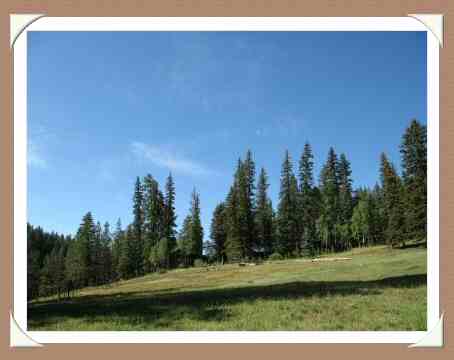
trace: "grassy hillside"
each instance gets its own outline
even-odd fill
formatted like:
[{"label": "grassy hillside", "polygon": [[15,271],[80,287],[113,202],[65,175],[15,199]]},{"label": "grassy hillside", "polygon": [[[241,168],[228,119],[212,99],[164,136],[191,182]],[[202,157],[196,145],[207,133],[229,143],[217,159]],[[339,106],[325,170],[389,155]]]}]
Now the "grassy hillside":
[{"label": "grassy hillside", "polygon": [[154,274],[102,287],[82,289],[76,298],[70,300],[42,299],[29,304],[29,330],[426,330],[426,251],[422,247],[402,250],[383,247],[374,247],[333,255],[337,257],[351,257],[352,260],[317,262],[299,259],[265,263],[261,265],[241,267],[237,265],[172,270],[164,274]]}]

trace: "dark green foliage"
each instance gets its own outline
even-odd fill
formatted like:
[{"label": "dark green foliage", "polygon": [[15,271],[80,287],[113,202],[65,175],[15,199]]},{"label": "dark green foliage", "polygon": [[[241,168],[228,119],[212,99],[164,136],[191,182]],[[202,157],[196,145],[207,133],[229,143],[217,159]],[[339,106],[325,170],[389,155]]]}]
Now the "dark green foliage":
[{"label": "dark green foliage", "polygon": [[321,237],[322,247],[324,251],[335,251],[338,247],[338,236],[336,226],[338,222],[339,210],[339,187],[337,156],[333,148],[330,147],[327,160],[321,172],[320,179],[320,186],[322,202],[321,205],[321,215],[318,221],[318,231]]},{"label": "dark green foliage", "polygon": [[179,234],[178,245],[178,251],[182,256],[182,264],[185,266],[192,266],[195,259],[203,257],[203,229],[200,216],[200,198],[195,188],[191,195],[190,214],[185,218],[182,229]]},{"label": "dark green foliage", "polygon": [[[164,236],[168,241],[168,247],[169,255],[173,253],[176,247],[176,225],[175,202],[175,187],[173,179],[171,173],[167,178],[165,189],[164,206],[164,230]],[[176,261],[174,259],[170,259],[168,263]]]},{"label": "dark green foliage", "polygon": [[226,243],[227,235],[226,212],[226,208],[224,203],[219,203],[216,207],[213,213],[210,232],[210,237],[214,251],[214,256],[217,261],[223,263],[226,261]]},{"label": "dark green foliage", "polygon": [[337,168],[337,173],[339,189],[339,209],[338,218],[336,226],[336,233],[337,241],[336,250],[344,250],[351,247],[350,240],[351,242],[351,221],[353,209],[352,184],[350,163],[346,158],[345,154],[341,154],[339,160]]},{"label": "dark green foliage", "polygon": [[231,187],[226,200],[226,223],[227,229],[226,248],[226,252],[227,260],[230,262],[240,261],[244,256],[241,236],[240,235],[239,214],[238,207],[239,209],[238,201],[237,180],[235,176],[234,184]]},{"label": "dark green foliage", "polygon": [[403,200],[404,188],[401,179],[398,175],[392,163],[387,158],[384,152],[381,156],[381,165],[380,170],[383,193],[383,200],[385,223],[385,235],[388,244],[394,246],[405,241],[405,231],[404,227],[405,223],[405,216]]},{"label": "dark green foliage", "polygon": [[139,177],[137,177],[135,185],[133,200],[133,214],[134,216],[132,226],[133,231],[132,236],[130,239],[131,244],[131,265],[133,274],[136,276],[143,274],[144,268],[143,260],[144,244],[144,201],[143,190],[141,182]]},{"label": "dark green foliage", "polygon": [[[255,257],[255,250],[257,247],[257,238],[255,230],[255,223],[254,218],[256,209],[255,188],[255,163],[252,157],[252,152],[248,150],[244,161],[242,170],[245,182],[245,189],[240,189],[240,194],[244,195],[244,199],[240,197],[240,203],[243,205],[239,207],[243,211],[245,223],[245,232],[244,236],[245,242],[245,255],[250,258]],[[241,203],[243,199],[245,203]]]},{"label": "dark green foliage", "polygon": [[112,236],[110,232],[110,225],[107,221],[104,225],[103,232],[101,236],[101,242],[100,265],[101,272],[100,277],[100,282],[103,284],[111,282],[113,275],[113,269],[112,246]]},{"label": "dark green foliage", "polygon": [[119,266],[119,262],[121,255],[121,248],[123,244],[124,232],[123,232],[120,219],[117,220],[116,228],[115,232],[113,236],[112,253],[112,279],[117,281],[120,277]]},{"label": "dark green foliage", "polygon": [[339,191],[339,220],[341,224],[349,223],[352,216],[353,207],[352,194],[352,186],[351,171],[350,164],[345,155],[341,153],[337,169],[338,173]]},{"label": "dark green foliage", "polygon": [[313,169],[313,156],[311,147],[309,143],[306,143],[299,163],[299,207],[300,229],[302,254],[310,256],[314,255],[317,251],[318,244],[316,230],[316,220],[318,217],[318,213],[317,209],[318,203],[316,197],[314,186]]},{"label": "dark green foliage", "polygon": [[267,174],[264,168],[262,168],[258,179],[257,190],[257,206],[255,215],[256,229],[256,243],[255,252],[264,256],[269,256],[273,249],[273,238],[274,234],[273,225],[273,212],[272,203],[268,196],[267,192],[269,187]]},{"label": "dark green foliage", "polygon": [[298,210],[298,194],[297,181],[293,172],[293,168],[289,153],[290,152],[286,151],[284,160],[282,165],[280,187],[277,221],[278,229],[278,245],[276,251],[285,256],[290,256],[295,254],[299,254],[300,248],[300,244]]},{"label": "dark green foliage", "polygon": [[191,206],[191,255],[193,259],[200,258],[202,257],[203,243],[203,228],[201,223],[200,210],[200,197],[195,188],[192,193]]},{"label": "dark green foliage", "polygon": [[126,230],[124,236],[121,237],[120,250],[120,255],[118,263],[118,268],[119,278],[123,279],[127,279],[134,276],[136,268],[133,262],[134,256],[134,252],[135,232],[133,226],[129,225]]},{"label": "dark green foliage", "polygon": [[192,233],[192,220],[191,215],[187,215],[183,221],[183,225],[178,237],[178,249],[181,256],[181,261],[182,265],[187,266],[191,265],[192,237],[191,239]]},{"label": "dark green foliage", "polygon": [[158,242],[152,249],[150,253],[150,258],[149,260],[151,264],[153,269],[156,270],[166,269],[170,267],[170,254],[169,239],[165,238],[161,238]]},{"label": "dark green foliage", "polygon": [[150,175],[146,175],[143,182],[144,192],[144,251],[143,255],[145,272],[151,271],[152,267],[151,263],[149,262],[151,251],[157,244],[161,238],[165,236],[164,232],[165,226],[165,210],[164,197],[162,193],[159,189],[159,183]]},{"label": "dark green foliage", "polygon": [[427,129],[416,120],[412,120],[411,124],[406,130],[402,138],[402,142],[400,150],[402,158],[403,178],[403,184],[405,188],[405,192],[403,201],[405,209],[405,229],[406,237],[410,239],[420,240],[425,239],[426,235],[427,219]]}]

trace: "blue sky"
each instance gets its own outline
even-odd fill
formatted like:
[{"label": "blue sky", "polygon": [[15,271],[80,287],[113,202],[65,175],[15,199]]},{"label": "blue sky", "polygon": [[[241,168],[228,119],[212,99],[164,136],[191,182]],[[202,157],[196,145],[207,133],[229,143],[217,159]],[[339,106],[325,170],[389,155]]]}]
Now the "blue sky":
[{"label": "blue sky", "polygon": [[237,159],[251,148],[258,169],[264,165],[269,175],[271,199],[277,204],[280,168],[285,149],[289,149],[295,165],[307,140],[314,150],[316,179],[331,145],[337,153],[345,152],[352,165],[354,186],[373,186],[378,179],[378,159],[383,150],[399,167],[400,159],[398,148],[403,131],[413,117],[426,123],[426,32],[91,32],[28,32],[28,219],[32,224],[63,233],[75,233],[84,213],[91,210],[97,220],[114,224],[119,216],[125,225],[132,220],[132,194],[136,176],[152,175],[163,185],[170,170],[175,175],[177,222],[181,224],[189,209],[190,194],[194,186],[200,192],[205,239],[209,237],[210,216],[216,204],[224,199],[230,185]]}]

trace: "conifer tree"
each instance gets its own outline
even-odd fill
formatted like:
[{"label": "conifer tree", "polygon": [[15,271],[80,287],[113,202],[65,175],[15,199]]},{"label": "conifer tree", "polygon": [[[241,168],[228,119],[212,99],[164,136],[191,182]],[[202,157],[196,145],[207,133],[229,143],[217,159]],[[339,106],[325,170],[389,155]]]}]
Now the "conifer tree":
[{"label": "conifer tree", "polygon": [[226,203],[226,223],[227,227],[226,250],[226,257],[229,262],[233,262],[241,260],[244,256],[243,252],[243,248],[240,235],[240,229],[238,211],[239,206],[237,185],[236,184],[237,180],[235,178],[234,183],[231,187],[227,196]]},{"label": "conifer tree", "polygon": [[257,245],[260,250],[265,256],[269,256],[272,252],[273,248],[273,210],[271,201],[268,196],[267,192],[269,187],[267,174],[264,168],[262,168],[259,175],[257,187],[257,206],[255,220],[256,218],[256,227]]},{"label": "conifer tree", "polygon": [[102,230],[101,223],[98,221],[95,226],[95,234],[93,244],[90,250],[91,266],[91,271],[92,281],[94,285],[98,285],[102,283],[103,272],[102,255],[103,257],[102,250]]},{"label": "conifer tree", "polygon": [[282,165],[280,187],[278,211],[277,217],[278,229],[278,236],[279,238],[277,251],[282,255],[288,256],[300,251],[299,250],[298,221],[298,203],[297,182],[293,172],[290,156],[288,151],[286,151],[284,160]]},{"label": "conifer tree", "polygon": [[349,243],[351,236],[350,228],[353,209],[352,186],[351,172],[350,163],[343,152],[340,156],[337,168],[337,174],[339,185],[339,210],[336,234],[338,239],[338,250],[344,250],[349,248]]},{"label": "conifer tree", "polygon": [[405,210],[405,233],[408,238],[420,240],[426,238],[427,226],[427,132],[426,127],[422,125],[416,120],[412,120],[410,125],[406,130],[402,138],[402,143],[400,149],[402,158],[403,178],[403,184],[405,188],[404,204]]},{"label": "conifer tree", "polygon": [[101,277],[101,281],[103,284],[107,283],[111,281],[113,277],[112,258],[112,239],[110,231],[110,225],[107,221],[104,225],[103,232],[101,238],[101,270],[102,268]]},{"label": "conifer tree", "polygon": [[134,195],[133,200],[133,213],[134,217],[132,225],[133,231],[133,238],[131,239],[132,251],[132,270],[135,276],[143,274],[144,267],[143,262],[144,240],[143,236],[144,224],[144,202],[142,185],[139,177],[137,177],[135,185]]},{"label": "conifer tree", "polygon": [[316,203],[314,193],[313,166],[313,156],[312,149],[309,143],[306,143],[299,163],[299,215],[301,227],[300,229],[301,239],[301,244],[302,248],[306,254],[311,255],[315,253],[317,248],[316,229],[316,223],[318,216],[316,209]]},{"label": "conifer tree", "polygon": [[337,241],[336,226],[338,222],[339,206],[339,185],[337,169],[337,156],[332,146],[329,150],[327,160],[321,172],[320,179],[320,187],[322,200],[321,209],[321,216],[318,221],[319,232],[322,236],[323,246],[326,251],[332,251],[336,249]]},{"label": "conifer tree", "polygon": [[120,248],[120,254],[118,268],[119,275],[120,279],[128,279],[134,276],[136,268],[133,263],[134,259],[134,243],[136,239],[135,235],[136,236],[133,225],[128,225],[124,234],[121,239]]},{"label": "conifer tree", "polygon": [[194,187],[191,197],[191,251],[192,259],[194,260],[202,257],[203,247],[203,229],[201,221],[200,206],[200,197],[198,193]]},{"label": "conifer tree", "polygon": [[112,263],[113,279],[116,280],[120,278],[119,265],[119,261],[121,254],[121,249],[123,242],[124,233],[123,232],[120,218],[119,217],[116,224],[116,228],[113,236],[112,253]]},{"label": "conifer tree", "polygon": [[341,223],[345,223],[349,222],[352,216],[353,207],[352,206],[352,186],[351,171],[350,164],[343,152],[340,156],[337,171],[338,171],[339,191],[339,215]]},{"label": "conifer tree", "polygon": [[185,267],[191,265],[191,240],[192,232],[191,228],[192,224],[191,215],[187,215],[183,222],[182,228],[178,236],[178,249],[182,256],[182,262]]},{"label": "conifer tree", "polygon": [[380,170],[383,193],[383,200],[385,212],[385,231],[387,243],[394,246],[405,241],[404,227],[405,221],[403,203],[403,189],[402,182],[395,169],[392,163],[387,158],[383,152],[381,158],[381,166]]},{"label": "conifer tree", "polygon": [[149,173],[144,179],[143,183],[144,191],[144,249],[143,256],[145,267],[145,271],[148,272],[151,268],[149,263],[151,251],[158,243],[161,238],[165,236],[164,231],[164,214],[165,212],[164,197],[162,193],[159,189],[159,184]]},{"label": "conifer tree", "polygon": [[210,235],[211,240],[213,244],[214,250],[214,255],[217,261],[223,263],[226,259],[226,241],[227,237],[226,210],[225,204],[222,202],[216,206],[214,210],[211,224]]},{"label": "conifer tree", "polygon": [[[254,251],[254,247],[256,247],[256,242],[255,223],[254,219],[256,210],[255,187],[255,163],[253,160],[251,150],[248,150],[243,164],[242,170],[244,173],[245,187],[245,207],[244,211],[245,221],[245,233],[244,237],[245,241],[245,255],[250,258],[255,256]],[[241,195],[244,192],[240,191]]]},{"label": "conifer tree", "polygon": [[167,178],[165,190],[164,205],[164,237],[168,239],[168,247],[169,255],[173,260],[172,255],[175,250],[176,244],[176,227],[175,202],[175,187],[173,179],[171,174],[171,172]]},{"label": "conifer tree", "polygon": [[89,212],[82,218],[82,223],[80,227],[76,236],[76,241],[78,244],[77,250],[79,259],[78,258],[80,269],[80,281],[82,281],[82,285],[94,284],[94,266],[92,254],[94,246],[96,239],[96,231],[94,221],[91,212]]}]

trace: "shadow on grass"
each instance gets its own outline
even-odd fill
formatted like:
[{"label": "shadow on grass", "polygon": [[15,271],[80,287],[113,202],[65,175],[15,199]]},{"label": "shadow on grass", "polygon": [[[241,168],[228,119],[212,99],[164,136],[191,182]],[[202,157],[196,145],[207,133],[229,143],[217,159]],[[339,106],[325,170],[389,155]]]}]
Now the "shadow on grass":
[{"label": "shadow on grass", "polygon": [[175,288],[165,292],[159,291],[116,293],[105,295],[87,295],[60,302],[42,302],[29,304],[28,309],[29,329],[44,329],[55,324],[58,319],[81,319],[85,322],[92,323],[97,322],[101,318],[108,319],[116,319],[126,326],[137,326],[145,328],[175,328],[177,321],[183,317],[197,321],[227,321],[230,315],[225,305],[251,301],[257,299],[291,299],[317,297],[321,298],[334,295],[378,295],[386,288],[410,288],[426,284],[426,274],[420,274],[386,278],[381,280],[365,281],[337,281],[333,282],[317,281],[299,281],[276,285],[256,286],[201,290],[182,290]]}]

